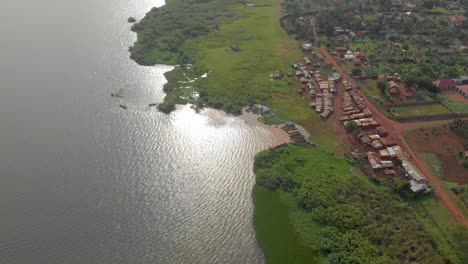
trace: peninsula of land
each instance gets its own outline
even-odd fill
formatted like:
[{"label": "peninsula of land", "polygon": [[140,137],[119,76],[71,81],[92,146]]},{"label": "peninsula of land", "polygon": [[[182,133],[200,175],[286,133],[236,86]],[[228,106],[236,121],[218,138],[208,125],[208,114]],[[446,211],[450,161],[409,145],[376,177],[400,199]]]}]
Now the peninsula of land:
[{"label": "peninsula of land", "polygon": [[[459,196],[453,194],[441,175],[437,178],[402,135],[429,125],[436,137],[440,126],[464,133],[466,127],[463,112],[452,111],[450,107],[461,109],[467,104],[441,94],[434,94],[441,82],[432,82],[431,61],[425,61],[424,76],[420,77],[409,63],[397,74],[398,61],[374,61],[377,51],[393,52],[397,38],[392,29],[386,29],[387,43],[377,50],[376,37],[368,36],[370,22],[353,24],[340,16],[349,17],[350,21],[366,16],[366,7],[359,1],[327,1],[263,0],[245,2],[233,1],[169,0],[164,7],[154,8],[131,29],[137,33],[138,40],[130,50],[131,58],[141,65],[167,64],[180,65],[166,75],[168,82],[164,88],[167,95],[159,109],[164,112],[171,112],[176,104],[192,104],[197,107],[211,107],[238,115],[245,107],[257,104],[268,106],[270,112],[261,118],[267,124],[281,124],[286,130],[292,121],[309,132],[314,144],[284,145],[257,154],[254,167],[257,183],[253,190],[254,204],[254,222],[258,241],[268,263],[306,263],[315,262],[340,263],[461,263],[468,258],[468,237],[463,200],[464,188],[460,180]],[[459,78],[466,69],[464,62],[457,61],[440,72],[440,79]],[[421,124],[412,106],[424,105],[424,117],[434,121]],[[412,93],[431,103],[404,99]],[[388,7],[389,11],[399,15],[404,8]],[[418,53],[409,40],[408,51]],[[377,10],[384,8],[376,1],[371,1]],[[398,58],[409,59],[400,49]],[[400,125],[413,120],[417,123]],[[445,66],[443,59],[436,62]]]}]

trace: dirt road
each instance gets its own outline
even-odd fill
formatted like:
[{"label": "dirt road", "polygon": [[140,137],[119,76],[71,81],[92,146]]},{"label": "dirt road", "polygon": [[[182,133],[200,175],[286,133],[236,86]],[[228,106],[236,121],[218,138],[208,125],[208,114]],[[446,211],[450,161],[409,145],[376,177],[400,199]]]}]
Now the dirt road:
[{"label": "dirt road", "polygon": [[[456,222],[468,227],[468,221],[450,197],[448,193],[443,188],[433,174],[415,154],[404,139],[402,135],[404,131],[415,126],[420,126],[431,123],[433,122],[425,122],[406,124],[399,123],[389,119],[373,105],[361,91],[356,89],[357,93],[365,100],[368,109],[372,111],[374,119],[387,129],[392,137],[396,139],[398,143],[408,155],[411,162],[423,173],[434,188],[434,192],[438,199],[442,202]],[[336,71],[341,74],[342,78],[355,87],[357,87],[357,85],[353,78],[342,69],[334,58],[330,55],[326,49],[322,47],[320,50],[324,58],[325,62],[335,67]],[[334,118],[338,118],[340,117],[337,113]]]},{"label": "dirt road", "polygon": [[310,24],[312,28],[314,39],[315,44],[316,44],[320,41],[319,40],[316,29],[316,19],[313,15],[310,19]]}]

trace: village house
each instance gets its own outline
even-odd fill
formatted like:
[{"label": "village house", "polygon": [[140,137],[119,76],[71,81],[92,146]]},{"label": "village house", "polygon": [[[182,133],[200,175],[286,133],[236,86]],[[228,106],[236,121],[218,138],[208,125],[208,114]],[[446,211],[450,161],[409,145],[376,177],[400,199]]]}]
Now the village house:
[{"label": "village house", "polygon": [[398,84],[396,82],[392,81],[391,81],[387,83],[388,93],[389,91],[390,95],[395,96],[399,96],[399,88],[400,88]]},{"label": "village house", "polygon": [[335,51],[339,53],[343,53],[347,52],[348,49],[345,47],[337,47],[336,46]]},{"label": "village house", "polygon": [[302,46],[303,51],[311,51],[313,46],[312,45],[311,43],[304,43]]},{"label": "village house", "polygon": [[468,84],[468,76],[461,76],[458,78],[452,80],[457,84],[455,85],[461,85]]},{"label": "village house", "polygon": [[359,51],[357,51],[353,53],[356,58],[363,58],[367,57],[367,53],[365,52]]},{"label": "village house", "polygon": [[346,60],[352,60],[356,58],[356,57],[351,50],[348,50],[344,56]]},{"label": "village house", "polygon": [[468,85],[460,85],[456,87],[456,90],[466,98],[468,98]]},{"label": "village house", "polygon": [[377,128],[377,132],[380,136],[384,136],[388,134],[388,131],[382,126],[381,126]]},{"label": "village house", "polygon": [[455,81],[448,79],[446,80],[437,80],[432,83],[438,88],[439,92],[440,91],[454,90],[456,88],[456,84]]},{"label": "village house", "polygon": [[466,18],[462,15],[454,15],[449,18],[449,22],[453,25],[460,26],[463,22],[465,19]]},{"label": "village house", "polygon": [[382,168],[387,168],[385,169],[392,168],[393,168],[393,164],[392,161],[388,161],[382,160],[381,163]]},{"label": "village house", "polygon": [[375,152],[368,152],[367,155],[368,160],[372,168],[372,169],[376,170],[377,169],[381,169],[382,167],[381,165],[375,156],[376,155]]},{"label": "village house", "polygon": [[361,31],[356,31],[355,34],[357,37],[362,37],[366,35],[366,31],[364,30],[359,30]]},{"label": "village house", "polygon": [[339,35],[340,34],[342,34],[346,31],[341,27],[334,27],[334,29],[335,33]]}]

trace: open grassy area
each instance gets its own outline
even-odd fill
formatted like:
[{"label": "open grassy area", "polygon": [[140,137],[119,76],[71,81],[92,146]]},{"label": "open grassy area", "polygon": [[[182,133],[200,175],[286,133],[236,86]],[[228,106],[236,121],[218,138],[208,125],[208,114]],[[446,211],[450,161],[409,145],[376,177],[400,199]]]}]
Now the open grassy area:
[{"label": "open grassy area", "polygon": [[466,208],[459,199],[459,198],[449,189],[453,187],[460,186],[456,183],[447,181],[444,181],[442,177],[443,177],[441,169],[441,163],[437,156],[435,154],[431,153],[417,153],[431,170],[446,191],[451,197],[452,199],[460,209],[462,213],[463,213],[465,217],[468,217],[468,211]]},{"label": "open grassy area", "polygon": [[264,253],[268,263],[276,263],[280,264],[287,263],[294,263],[298,264],[307,263],[319,263],[320,259],[320,252],[311,250],[305,247],[298,233],[292,223],[289,217],[292,212],[300,212],[295,204],[294,200],[288,193],[277,191],[271,191],[264,187],[256,185],[254,188],[253,196],[255,209],[254,214],[254,221],[258,242]]},{"label": "open grassy area", "polygon": [[[158,23],[163,23],[156,14],[147,19],[143,19],[142,25],[146,25],[143,30],[137,31],[138,39],[133,49],[132,56],[138,58],[143,57],[142,63],[193,63],[194,67],[187,69],[180,68],[167,74],[169,82],[165,104],[186,103],[209,106],[218,109],[222,109],[229,113],[239,113],[243,107],[253,103],[268,103],[273,93],[290,93],[297,85],[297,81],[290,79],[286,79],[275,81],[269,76],[278,70],[285,72],[291,71],[290,65],[301,59],[302,53],[298,48],[298,43],[292,39],[280,28],[279,21],[281,10],[278,0],[257,1],[262,7],[247,7],[241,3],[230,1],[218,9],[206,11],[215,4],[211,2],[201,2],[196,4],[196,8],[190,11],[190,18],[197,21],[209,21],[204,28],[191,35],[185,31],[194,31],[193,26],[186,22],[177,21],[178,29],[184,32],[180,37],[179,46],[173,48],[173,52],[169,54],[172,46],[163,40],[176,38],[173,33],[162,31]],[[161,8],[160,14],[171,14],[179,9],[179,5],[184,6],[183,1],[178,0],[170,3],[174,8]],[[148,35],[151,30],[158,32],[162,35],[152,40]],[[177,16],[173,15],[166,15],[167,19],[177,20]],[[193,81],[187,85],[187,74]],[[208,77],[195,79],[208,72]],[[151,52],[146,51],[147,46],[151,47]],[[232,47],[238,47],[240,50],[233,50]],[[217,17],[223,13],[222,19]]]},{"label": "open grassy area", "polygon": [[429,196],[424,196],[410,202],[411,207],[415,210],[418,221],[423,224],[426,231],[434,240],[437,246],[446,257],[454,263],[461,263],[465,264],[468,263],[468,230],[462,226],[453,223],[451,217],[443,206],[435,197]]},{"label": "open grassy area", "polygon": [[453,113],[441,104],[434,104],[432,105],[410,106],[404,106],[393,108],[392,114],[395,116],[403,116],[422,115],[429,115],[442,114],[446,114]]},{"label": "open grassy area", "polygon": [[369,98],[379,97],[379,98],[384,96],[381,91],[377,88],[377,81],[375,80],[371,80],[364,82],[364,83],[361,87],[361,89],[365,95]]},{"label": "open grassy area", "polygon": [[[190,53],[195,54],[195,63],[203,66],[209,73],[209,77],[201,80],[194,84],[200,93],[202,99],[207,105],[222,109],[228,112],[239,112],[242,107],[254,102],[267,103],[273,93],[289,93],[297,84],[295,80],[287,79],[274,81],[269,76],[278,70],[285,72],[291,71],[290,64],[300,59],[302,54],[298,48],[298,43],[288,37],[278,24],[280,13],[279,0],[266,0],[264,3],[272,6],[251,8],[240,5],[234,7],[236,13],[243,14],[242,18],[236,19],[219,25],[219,29],[208,36],[189,40],[185,46],[186,50]],[[236,52],[231,49],[232,46],[238,46],[241,51]]]},{"label": "open grassy area", "polygon": [[454,101],[447,97],[445,96],[441,95],[437,98],[439,98],[441,103],[442,104],[447,108],[451,110],[452,112],[457,113],[468,113],[468,103],[463,103]]}]

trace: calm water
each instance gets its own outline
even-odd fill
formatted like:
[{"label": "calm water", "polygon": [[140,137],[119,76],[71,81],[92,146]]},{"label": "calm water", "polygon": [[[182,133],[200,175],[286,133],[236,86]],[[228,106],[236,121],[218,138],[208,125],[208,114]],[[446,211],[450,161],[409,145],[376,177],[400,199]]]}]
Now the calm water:
[{"label": "calm water", "polygon": [[[140,67],[128,58],[127,48],[135,39],[126,20],[128,16],[142,17],[151,7],[163,5],[162,0],[44,0],[26,1],[4,0],[1,7],[0,26],[1,38],[0,55],[0,263],[262,263],[264,258],[257,245],[252,224],[251,189],[254,183],[252,160],[255,153],[278,142],[267,128],[211,110],[196,115],[188,106],[168,116],[147,107],[147,103],[160,102],[164,96],[162,86],[165,81],[162,75],[170,66]],[[111,98],[109,93],[124,89],[124,99]],[[117,106],[121,103],[129,106],[127,112]]]}]

